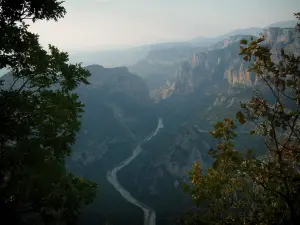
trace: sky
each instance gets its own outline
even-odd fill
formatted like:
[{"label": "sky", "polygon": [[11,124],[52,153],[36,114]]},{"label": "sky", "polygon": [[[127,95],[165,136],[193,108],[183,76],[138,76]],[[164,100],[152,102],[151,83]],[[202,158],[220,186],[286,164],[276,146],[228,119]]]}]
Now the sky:
[{"label": "sky", "polygon": [[300,0],[191,0],[65,0],[64,5],[67,11],[66,16],[57,22],[49,21],[40,21],[32,24],[30,30],[40,35],[40,42],[45,46],[50,43],[64,50],[71,51],[94,50],[102,50],[126,46],[133,46],[168,41],[178,41],[191,39],[200,36],[217,36],[236,29],[251,27],[263,27],[278,21],[294,19],[293,13],[300,11]]}]

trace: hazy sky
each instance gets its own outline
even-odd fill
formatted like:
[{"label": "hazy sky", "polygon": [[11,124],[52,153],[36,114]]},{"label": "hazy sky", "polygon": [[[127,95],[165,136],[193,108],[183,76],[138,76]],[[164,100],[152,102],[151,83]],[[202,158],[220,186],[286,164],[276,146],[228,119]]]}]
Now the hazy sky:
[{"label": "hazy sky", "polygon": [[293,19],[293,13],[300,10],[300,0],[188,0],[66,0],[64,4],[68,14],[62,19],[57,22],[39,22],[31,26],[32,31],[40,34],[40,40],[43,45],[50,43],[55,45],[65,50],[76,50],[91,49],[98,50],[114,46],[135,45],[158,42],[162,41],[181,40],[192,38],[199,36],[214,36],[225,33],[234,29],[258,26],[263,27],[269,24],[277,21]]}]

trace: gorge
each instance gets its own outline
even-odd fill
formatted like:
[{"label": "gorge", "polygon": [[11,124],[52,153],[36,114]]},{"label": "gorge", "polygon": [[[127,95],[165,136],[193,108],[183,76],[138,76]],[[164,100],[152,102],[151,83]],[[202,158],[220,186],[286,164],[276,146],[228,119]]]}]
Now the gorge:
[{"label": "gorge", "polygon": [[[90,0],[82,1],[46,0],[0,0],[0,122],[0,225],[246,225],[250,224],[299,225],[300,215],[300,9],[300,0],[278,1],[202,1]],[[64,23],[58,21],[65,17]]]},{"label": "gorge", "polygon": [[142,150],[142,145],[146,142],[151,140],[154,136],[158,134],[159,130],[163,128],[163,123],[161,118],[159,118],[157,127],[154,132],[147,137],[140,143],[137,146],[133,151],[131,156],[122,162],[110,172],[107,173],[107,179],[122,196],[129,202],[137,206],[143,210],[144,214],[144,225],[155,225],[155,223],[156,215],[154,210],[132,197],[132,196],[127,190],[122,187],[118,181],[117,176],[118,171],[119,171],[126,166],[140,154]]},{"label": "gorge", "polygon": [[[235,117],[235,112],[239,110],[239,102],[248,100],[253,95],[255,88],[260,88],[260,81],[252,74],[247,72],[249,65],[243,61],[239,55],[241,39],[250,39],[250,35],[236,35],[225,39],[212,45],[208,48],[200,47],[190,48],[181,54],[183,46],[171,50],[167,48],[157,51],[152,51],[149,57],[141,63],[129,67],[105,68],[99,65],[92,65],[85,67],[91,72],[90,85],[80,87],[77,92],[85,106],[85,112],[82,119],[82,128],[78,135],[68,167],[77,174],[91,179],[97,182],[100,187],[99,195],[96,200],[83,214],[81,224],[102,224],[107,222],[111,224],[121,225],[128,224],[141,224],[143,220],[145,225],[173,225],[177,217],[183,214],[185,210],[193,206],[190,196],[186,195],[182,190],[182,185],[188,181],[188,173],[195,161],[200,162],[204,169],[209,168],[213,161],[207,151],[218,143],[209,133],[215,123],[225,117]],[[290,29],[286,30],[279,28],[269,28],[264,32],[267,36],[268,44],[276,57],[279,48],[299,54],[300,50],[299,38]],[[249,135],[252,126],[237,131],[238,137],[235,144],[239,148],[247,147],[260,150],[259,155],[263,152],[264,146],[260,139]],[[161,129],[162,121],[155,127],[158,116],[164,119],[164,129]],[[160,129],[159,136],[151,131]]]}]

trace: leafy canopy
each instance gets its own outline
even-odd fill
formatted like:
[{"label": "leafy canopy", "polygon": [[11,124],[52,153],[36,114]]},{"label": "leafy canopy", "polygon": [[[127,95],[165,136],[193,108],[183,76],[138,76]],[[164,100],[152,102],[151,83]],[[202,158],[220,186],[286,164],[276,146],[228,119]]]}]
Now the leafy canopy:
[{"label": "leafy canopy", "polygon": [[78,100],[78,96],[74,91],[81,83],[88,84],[87,78],[91,75],[78,64],[68,64],[68,54],[60,51],[55,47],[50,45],[48,50],[43,49],[38,41],[38,36],[28,31],[29,26],[25,21],[50,20],[57,20],[65,15],[66,11],[61,2],[54,0],[0,0],[0,69],[7,68],[12,72],[4,76],[0,88],[0,118],[1,122],[0,137],[0,200],[1,222],[8,224],[43,224],[54,223],[73,224],[76,220],[82,205],[90,203],[94,198],[96,191],[96,184],[76,176],[66,170],[65,157],[71,154],[71,148],[75,140],[75,136],[80,127],[80,118],[83,111],[83,104]]}]

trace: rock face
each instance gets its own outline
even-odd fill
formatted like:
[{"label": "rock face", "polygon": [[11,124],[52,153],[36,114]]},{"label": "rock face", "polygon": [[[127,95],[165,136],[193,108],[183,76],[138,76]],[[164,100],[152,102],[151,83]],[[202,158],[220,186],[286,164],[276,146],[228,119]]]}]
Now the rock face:
[{"label": "rock face", "polygon": [[[224,74],[223,79],[225,79],[230,87],[239,86],[248,87],[252,87],[258,84],[258,79],[254,73],[248,72],[249,64],[243,61],[241,56],[239,56],[239,52],[240,40],[245,39],[250,39],[250,36],[244,35],[237,36],[233,36],[210,47],[207,52],[194,53],[190,59],[182,64],[176,74],[177,77],[175,85],[175,91],[172,93],[182,93],[187,94],[192,92],[211,81],[215,83],[223,83],[220,74]],[[262,44],[266,45],[271,48],[271,52],[273,53],[274,61],[279,58],[282,47],[286,52],[292,52],[297,55],[300,55],[300,42],[299,35],[297,35],[295,28],[285,28],[272,27],[262,30],[266,40]]]},{"label": "rock face", "polygon": [[[265,37],[265,41],[261,44],[269,46],[273,55],[273,60],[276,61],[280,56],[280,49],[284,49],[288,52],[292,52],[295,54],[300,54],[299,41],[298,35],[296,33],[294,28],[288,28],[270,27],[263,30],[263,36]],[[235,61],[231,63],[227,69],[226,69],[224,74],[224,78],[228,80],[228,84],[231,86],[242,85],[250,87],[258,84],[258,79],[254,73],[248,72],[248,65],[240,58]]]},{"label": "rock face", "polygon": [[263,30],[263,35],[266,39],[265,42],[269,44],[284,43],[289,43],[293,42],[296,37],[295,28],[284,28],[274,27],[270,27]]},{"label": "rock face", "polygon": [[154,102],[155,103],[159,102],[160,100],[164,100],[171,96],[173,92],[175,89],[175,83],[174,81],[171,85],[169,81],[166,81],[165,85],[155,90],[150,91],[150,96],[151,98]]},{"label": "rock face", "polygon": [[[160,107],[158,111],[164,120],[164,131],[144,147],[145,151],[141,155],[139,159],[126,168],[121,176],[125,178],[121,181],[128,190],[136,190],[136,196],[144,202],[155,208],[162,213],[167,213],[163,201],[174,202],[170,204],[178,205],[182,203],[184,198],[179,197],[181,186],[188,178],[188,174],[194,161],[199,161],[202,167],[206,168],[211,165],[212,160],[208,154],[208,150],[216,145],[216,141],[211,136],[208,131],[213,129],[213,125],[227,116],[233,118],[239,109],[239,102],[248,100],[253,94],[253,86],[261,84],[255,74],[248,72],[249,64],[244,62],[240,54],[240,39],[250,39],[250,36],[241,35],[229,38],[212,46],[206,51],[192,53],[189,59],[181,63],[175,75],[175,80],[155,91],[151,91],[151,95],[158,102],[155,106]],[[268,28],[266,32],[266,40],[264,44],[269,46],[275,58],[279,57],[278,53],[280,48],[284,48],[287,52],[289,50],[298,55],[299,41],[295,34],[291,33],[292,29]],[[245,144],[259,150],[263,149],[263,144],[257,139],[250,141],[252,137],[244,130],[235,143],[238,149],[245,149]],[[125,180],[129,174],[133,177],[133,181]]]},{"label": "rock face", "polygon": [[[252,87],[259,84],[259,78],[253,73],[248,71],[250,64],[245,62],[239,54],[240,50],[240,40],[245,39],[250,39],[250,36],[242,35],[229,38],[210,47],[210,51],[204,52],[194,53],[189,60],[181,64],[176,74],[176,80],[174,84],[174,89],[170,98],[175,98],[179,95],[186,96],[187,102],[193,93],[198,93],[199,96],[205,94],[213,96],[215,100],[211,102],[209,109],[208,107],[209,114],[219,113],[221,114],[220,110],[224,110],[224,115],[227,108],[229,112],[231,107],[238,107],[240,100],[244,101],[247,97],[252,95]],[[162,160],[161,164],[168,172],[177,177],[181,177],[185,170],[185,165],[190,166],[193,157],[201,162],[203,155],[198,147],[193,146],[197,136],[193,130],[189,130],[189,135],[182,134],[177,137],[172,145],[169,149],[168,155]],[[274,56],[274,59],[278,58],[281,47],[286,51],[291,51],[296,55],[300,53],[299,49],[300,43],[299,38],[294,28],[279,28],[271,27],[264,30],[265,40],[263,44],[269,46]],[[178,154],[178,149],[189,149],[189,152],[184,153],[185,157],[180,157],[181,167],[179,161],[172,161],[170,156]],[[214,86],[217,86],[217,93],[212,91]],[[227,91],[222,93],[222,86]],[[200,143],[200,148],[204,148]]]},{"label": "rock face", "polygon": [[145,81],[149,89],[152,90],[160,89],[164,84],[166,80],[170,81],[172,83],[174,80],[175,74],[179,64],[189,59],[192,53],[196,51],[196,52],[201,51],[205,48],[201,47],[196,47],[189,44],[184,44],[180,45],[171,46],[171,45],[167,47],[155,49],[150,50],[146,57],[133,65],[129,66],[129,70],[133,73],[135,73],[144,78]]},{"label": "rock face", "polygon": [[224,78],[230,80],[229,83],[234,84],[241,83],[250,84],[250,74],[247,74],[247,68],[243,65],[242,60],[238,55],[239,49],[239,40],[250,36],[239,36],[237,37],[233,37],[222,43],[223,44],[218,43],[210,48],[211,50],[206,52],[202,52],[196,53],[186,62],[182,63],[176,74],[175,91],[172,93],[188,94],[204,88],[208,84],[215,84],[220,85],[224,83]]},{"label": "rock face", "polygon": [[241,59],[237,59],[225,70],[224,77],[228,82],[228,84],[231,86],[242,85],[249,87],[254,86],[255,84],[256,78],[255,74],[248,71],[248,65]]},{"label": "rock face", "polygon": [[[235,85],[242,84],[250,87],[256,81],[252,74],[247,72],[247,66],[238,54],[240,50],[239,46],[240,46],[239,42],[243,39],[250,39],[250,36],[244,35],[239,35],[237,36],[230,37],[223,41],[217,43],[199,52],[192,54],[191,58],[180,64],[179,68],[176,72],[172,92],[167,92],[172,95],[176,94],[183,95],[187,95],[191,93],[196,92],[200,89],[205,89],[211,85],[222,85],[226,82],[231,85]],[[164,99],[165,92],[161,88],[158,90],[151,91],[154,93],[156,91],[155,98],[157,102]]]}]

